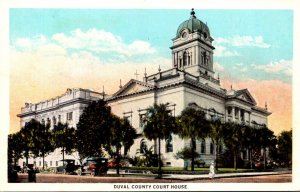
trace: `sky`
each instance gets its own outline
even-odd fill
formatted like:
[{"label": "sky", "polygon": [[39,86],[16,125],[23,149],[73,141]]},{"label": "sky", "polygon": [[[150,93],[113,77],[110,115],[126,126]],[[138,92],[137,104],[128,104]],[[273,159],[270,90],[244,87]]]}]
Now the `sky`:
[{"label": "sky", "polygon": [[[67,88],[80,87],[101,91],[104,84],[105,91],[112,94],[117,91],[121,79],[123,84],[135,77],[134,73],[143,74],[146,67],[148,75],[156,71],[160,67],[164,70],[172,67],[171,52],[170,47],[179,25],[190,17],[190,9],[34,9],[9,9],[10,63],[10,133],[20,130],[19,118],[15,116],[20,112],[25,102],[36,103],[63,94]],[[283,130],[290,130],[292,126],[292,91],[293,47],[293,10],[212,10],[195,9],[197,18],[207,24],[214,39],[214,67],[216,74],[219,74],[222,86],[228,90],[232,84],[233,90],[248,88],[260,107],[268,106],[268,110],[273,113],[269,117],[269,127],[277,135]],[[137,77],[142,79],[142,75]]]}]

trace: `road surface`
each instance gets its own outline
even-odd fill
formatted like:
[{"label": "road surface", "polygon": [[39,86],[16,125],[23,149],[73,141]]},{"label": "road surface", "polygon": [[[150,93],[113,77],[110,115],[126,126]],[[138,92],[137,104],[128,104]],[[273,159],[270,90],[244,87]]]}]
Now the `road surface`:
[{"label": "road surface", "polygon": [[[263,176],[258,176],[236,177],[226,178],[204,179],[186,180],[184,181],[176,179],[156,179],[153,177],[146,176],[142,177],[135,176],[117,177],[100,177],[70,175],[52,174],[36,174],[36,182],[39,183],[182,183],[180,182],[189,183],[285,183],[292,182],[292,174],[267,175]],[[28,174],[18,174],[19,178],[19,182],[23,183],[28,181]]]}]

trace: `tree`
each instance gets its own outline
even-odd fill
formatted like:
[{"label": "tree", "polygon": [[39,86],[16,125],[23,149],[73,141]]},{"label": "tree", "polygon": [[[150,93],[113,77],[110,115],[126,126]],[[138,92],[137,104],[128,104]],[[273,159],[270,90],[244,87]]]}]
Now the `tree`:
[{"label": "tree", "polygon": [[34,129],[35,139],[34,138],[35,144],[35,150],[33,150],[33,154],[36,156],[42,157],[43,159],[43,170],[45,165],[45,163],[44,165],[45,159],[45,155],[49,154],[49,153],[54,151],[55,148],[54,148],[52,140],[52,134],[50,130],[50,125],[48,122],[47,124],[39,123],[39,127],[38,125],[37,129]]},{"label": "tree", "polygon": [[196,154],[195,150],[196,148],[196,139],[204,138],[208,135],[208,131],[209,129],[207,125],[207,121],[205,117],[205,113],[203,111],[197,110],[193,108],[186,108],[186,109],[182,111],[181,115],[178,117],[176,121],[178,126],[176,130],[176,134],[178,134],[181,138],[188,139],[186,138],[191,139],[192,156],[191,161],[191,170],[194,171],[194,167]]},{"label": "tree", "polygon": [[231,122],[226,122],[224,125],[223,133],[224,137],[224,142],[227,148],[229,148],[232,153],[233,153],[234,161],[234,168],[237,169],[237,157],[241,149],[243,144],[243,140],[242,139],[244,135],[244,131],[242,126],[238,124]]},{"label": "tree", "polygon": [[65,151],[68,155],[68,153],[72,153],[75,147],[76,135],[76,130],[72,127],[69,128],[68,124],[66,123],[57,122],[59,123],[56,125],[54,125],[54,127],[52,131],[53,136],[53,140],[55,148],[62,148],[62,153],[63,159],[61,160],[65,161],[64,160]]},{"label": "tree", "polygon": [[192,160],[195,156],[199,156],[200,154],[196,152],[190,147],[184,147],[184,148],[176,153],[174,157],[177,159],[190,160]]},{"label": "tree", "polygon": [[26,123],[24,127],[22,127],[20,131],[22,144],[21,144],[23,152],[23,155],[26,159],[26,166],[28,166],[28,158],[30,157],[30,153],[31,153],[36,156],[38,156],[40,151],[39,144],[40,144],[39,137],[39,131],[44,128],[42,128],[42,124],[36,120],[34,119],[33,119]]},{"label": "tree", "polygon": [[263,127],[259,128],[258,127],[259,135],[259,143],[261,146],[263,150],[264,168],[265,170],[266,166],[266,149],[271,147],[275,147],[276,143],[277,143],[276,138],[273,131],[271,131],[268,127],[264,125]]},{"label": "tree", "polygon": [[[142,149],[143,150],[139,149],[138,148],[136,153],[143,157],[144,157],[145,161],[145,165],[148,167],[157,165],[157,156],[158,155],[154,154],[153,150],[153,146],[152,145],[149,149],[146,144],[143,145],[146,146]],[[144,142],[143,140],[142,142]]]},{"label": "tree", "polygon": [[209,131],[208,135],[212,140],[213,144],[215,144],[216,148],[215,165],[216,170],[218,170],[218,162],[219,148],[222,143],[223,135],[223,125],[220,119],[212,119],[209,123],[210,128]]},{"label": "tree", "polygon": [[104,147],[110,144],[111,126],[111,109],[104,100],[99,100],[97,101],[92,101],[84,110],[81,116],[77,125],[77,130],[76,134],[77,138],[76,143],[76,147],[79,153],[81,158],[95,156],[103,156],[103,147]]},{"label": "tree", "polygon": [[116,172],[119,176],[120,160],[120,152],[122,145],[126,151],[123,152],[127,152],[126,149],[128,150],[133,144],[135,139],[137,138],[136,130],[131,126],[127,119],[121,119],[115,115],[112,114],[111,121],[112,125],[111,130],[111,144],[109,147],[110,149],[113,145],[115,148],[116,164]]},{"label": "tree", "polygon": [[15,166],[18,160],[18,159],[22,158],[22,152],[23,154],[22,145],[22,139],[20,131],[18,132],[13,134],[9,134],[8,137],[8,163],[14,163]]},{"label": "tree", "polygon": [[154,104],[154,106],[150,107],[147,111],[145,120],[145,124],[143,132],[146,138],[150,140],[156,140],[158,139],[158,164],[159,168],[158,171],[158,178],[161,178],[162,174],[161,169],[161,153],[160,140],[169,138],[171,134],[175,127],[175,118],[171,115],[170,110],[167,109],[167,104],[159,104],[161,105]]},{"label": "tree", "polygon": [[280,161],[285,163],[288,167],[289,166],[291,161],[292,161],[292,130],[288,131],[283,131],[279,134],[278,139],[278,147],[277,147],[279,159]]}]

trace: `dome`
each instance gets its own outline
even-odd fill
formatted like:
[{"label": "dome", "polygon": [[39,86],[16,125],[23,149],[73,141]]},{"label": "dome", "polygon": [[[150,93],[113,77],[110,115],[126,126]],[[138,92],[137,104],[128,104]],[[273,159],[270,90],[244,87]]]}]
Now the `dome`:
[{"label": "dome", "polygon": [[181,34],[181,33],[184,29],[188,29],[190,33],[198,31],[198,32],[202,33],[206,36],[210,36],[210,34],[208,26],[204,23],[198,19],[196,18],[195,14],[194,9],[192,9],[191,14],[191,15],[190,19],[185,21],[180,24],[177,30],[176,38],[179,38]]}]

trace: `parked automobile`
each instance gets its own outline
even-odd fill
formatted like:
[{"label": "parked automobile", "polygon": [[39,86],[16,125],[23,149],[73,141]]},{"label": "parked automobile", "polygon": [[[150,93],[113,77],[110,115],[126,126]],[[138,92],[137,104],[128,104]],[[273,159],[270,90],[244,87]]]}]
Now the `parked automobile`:
[{"label": "parked automobile", "polygon": [[99,175],[103,175],[107,174],[108,166],[108,160],[107,158],[97,157],[90,157],[83,160],[83,164],[81,168],[77,171],[78,175],[84,175],[89,174],[93,176]]},{"label": "parked automobile", "polygon": [[[116,168],[117,166],[117,164],[116,159],[110,159],[108,162],[108,168]],[[128,160],[124,159],[121,159],[119,165],[119,167],[130,167],[130,162],[129,164]]]},{"label": "parked automobile", "polygon": [[75,165],[75,160],[73,159],[67,159],[63,160],[60,161],[63,161],[63,165],[62,166],[58,166],[56,169],[57,174],[59,172],[64,174],[68,173],[70,174],[75,173],[75,171],[81,166],[79,165]]}]

